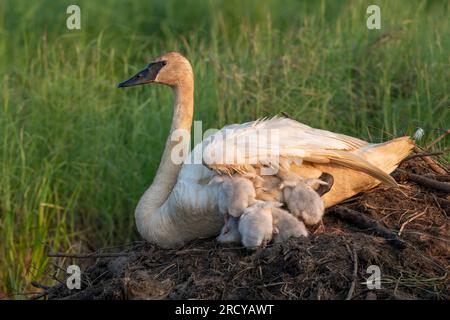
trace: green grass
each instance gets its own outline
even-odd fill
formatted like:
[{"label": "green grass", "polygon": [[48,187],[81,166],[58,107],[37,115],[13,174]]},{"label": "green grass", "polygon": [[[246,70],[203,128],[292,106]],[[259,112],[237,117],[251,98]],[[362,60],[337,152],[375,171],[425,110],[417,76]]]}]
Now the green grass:
[{"label": "green grass", "polygon": [[[100,246],[123,243],[138,238],[134,225],[133,209],[157,168],[171,118],[171,92],[167,88],[146,86],[123,90],[116,89],[115,85],[164,52],[176,50],[185,54],[193,63],[196,77],[195,120],[203,120],[203,128],[219,128],[229,123],[246,121],[284,111],[310,125],[353,135],[376,142],[395,136],[412,134],[418,126],[426,133],[421,145],[431,141],[450,123],[449,87],[450,71],[450,14],[448,1],[183,1],[76,1],[81,7],[82,31],[66,30],[66,9],[73,1],[32,1],[2,0],[0,7],[0,293],[9,294],[28,290],[31,279],[46,281],[47,250],[87,250]],[[374,2],[381,6],[382,29],[370,31],[366,27],[366,7]],[[434,147],[442,149],[450,145],[448,137]]]}]

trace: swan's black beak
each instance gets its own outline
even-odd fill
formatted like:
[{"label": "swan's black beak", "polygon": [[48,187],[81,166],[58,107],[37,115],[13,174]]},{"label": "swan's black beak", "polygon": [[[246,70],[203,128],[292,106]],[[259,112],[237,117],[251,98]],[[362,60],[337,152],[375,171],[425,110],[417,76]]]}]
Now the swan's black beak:
[{"label": "swan's black beak", "polygon": [[151,83],[155,82],[157,76],[160,71],[167,63],[166,61],[159,61],[151,63],[144,69],[129,79],[119,83],[117,87],[120,88],[133,86]]}]

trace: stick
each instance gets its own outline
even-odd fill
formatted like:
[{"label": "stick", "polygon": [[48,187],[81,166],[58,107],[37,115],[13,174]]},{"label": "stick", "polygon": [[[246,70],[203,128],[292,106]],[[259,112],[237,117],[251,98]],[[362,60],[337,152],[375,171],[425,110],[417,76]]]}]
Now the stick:
[{"label": "stick", "polygon": [[166,267],[155,276],[154,275],[154,279],[156,279],[162,274],[166,271],[175,266],[176,266],[176,263],[174,263]]},{"label": "stick", "polygon": [[361,229],[367,229],[372,231],[376,235],[385,238],[387,242],[396,248],[400,250],[406,248],[406,244],[401,240],[390,230],[382,226],[374,220],[367,217],[361,213],[357,211],[340,206],[335,206],[331,208],[330,207],[329,212],[341,219],[356,226]]},{"label": "stick", "polygon": [[416,174],[410,173],[400,169],[398,169],[400,173],[404,174],[408,180],[410,180],[422,186],[434,189],[448,193],[450,193],[450,184],[448,183],[441,182],[424,177]]},{"label": "stick", "polygon": [[199,253],[203,253],[211,251],[211,249],[198,249],[194,248],[192,249],[188,249],[182,250],[175,252],[175,255],[181,255],[190,254]]},{"label": "stick", "polygon": [[95,297],[99,295],[103,292],[104,288],[100,285],[100,286],[93,287],[89,287],[85,289],[68,296],[62,297],[61,300],[94,300]]},{"label": "stick", "polygon": [[[441,175],[447,175],[447,171],[445,170],[440,166],[429,156],[424,156],[422,159],[425,161],[432,170]],[[417,153],[422,153],[422,149],[418,148],[420,147],[415,146],[413,150]]]},{"label": "stick", "polygon": [[[353,249],[353,259],[354,265],[353,276],[353,280],[348,292],[345,300],[351,300],[352,297],[356,286],[357,279],[358,261],[358,257],[354,248]],[[347,244],[347,249],[351,255],[351,253],[352,253]]]},{"label": "stick", "polygon": [[426,156],[422,158],[428,165],[432,170],[439,174],[443,175],[447,175],[447,171],[441,167],[429,156]]},{"label": "stick", "polygon": [[431,143],[426,146],[426,150],[430,149],[430,148],[445,137],[446,137],[447,134],[450,134],[450,129],[447,129],[446,131],[437,138],[431,142]]},{"label": "stick", "polygon": [[450,200],[444,199],[438,197],[434,194],[432,194],[432,196],[435,202],[442,211],[445,217],[448,218],[448,216],[450,212]]},{"label": "stick", "polygon": [[447,152],[449,150],[444,150],[442,151],[428,152],[422,153],[418,153],[407,156],[404,161],[405,161],[419,157],[433,156],[437,155],[441,155]]},{"label": "stick", "polygon": [[46,256],[51,257],[62,258],[66,257],[71,258],[78,258],[82,259],[91,258],[102,258],[115,257],[128,256],[128,253],[90,253],[86,254],[66,253],[62,253],[56,252],[58,253],[50,253]]},{"label": "stick", "polygon": [[32,300],[37,300],[48,295],[48,293],[46,292],[42,292],[44,293],[38,294],[36,295],[29,299]]},{"label": "stick", "polygon": [[450,200],[445,199],[437,197],[436,198],[436,199],[439,204],[442,208],[449,208],[450,206]]},{"label": "stick", "polygon": [[39,283],[35,281],[31,281],[31,285],[36,288],[41,289],[45,291],[49,290],[50,288],[50,287]]},{"label": "stick", "polygon": [[398,233],[398,236],[402,236],[401,235],[403,231],[403,230],[407,224],[424,215],[427,212],[426,208],[424,211],[415,215],[402,224]]},{"label": "stick", "polygon": [[439,175],[428,174],[424,175],[425,177],[429,178],[443,182],[450,182],[450,175],[444,175],[446,176]]}]

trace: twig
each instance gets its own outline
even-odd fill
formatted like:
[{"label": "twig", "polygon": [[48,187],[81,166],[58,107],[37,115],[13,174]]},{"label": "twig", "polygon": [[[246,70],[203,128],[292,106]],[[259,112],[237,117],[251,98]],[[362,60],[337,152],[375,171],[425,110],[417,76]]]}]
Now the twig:
[{"label": "twig", "polygon": [[48,295],[51,288],[51,287],[41,284],[35,281],[32,281],[31,284],[34,287],[40,289],[44,290],[43,291],[39,293],[33,293],[36,295],[30,298],[32,300],[37,300]]},{"label": "twig", "polygon": [[428,165],[432,170],[439,174],[443,175],[447,175],[447,171],[440,166],[429,156],[426,156],[422,158]]},{"label": "twig", "polygon": [[435,236],[428,233],[416,231],[410,231],[416,229],[412,229],[410,230],[405,230],[404,233],[412,234],[416,234],[422,236],[423,236],[434,239],[439,240],[443,242],[449,243],[450,245],[450,239],[447,239],[440,237]]},{"label": "twig", "polygon": [[57,275],[51,275],[51,278],[59,283],[63,285],[65,285],[65,283],[57,277],[55,276]]},{"label": "twig", "polygon": [[445,208],[449,208],[450,206],[450,200],[445,199],[438,197],[435,198],[436,200],[443,209]]},{"label": "twig", "polygon": [[104,289],[103,286],[99,285],[94,287],[89,287],[83,290],[77,292],[71,295],[61,298],[61,300],[92,300],[101,293],[102,293]]},{"label": "twig", "polygon": [[450,175],[437,175],[431,174],[428,174],[424,175],[425,177],[432,178],[432,179],[444,182],[450,182]]},{"label": "twig", "polygon": [[[429,156],[425,156],[421,158],[428,164],[428,165],[431,169],[437,173],[442,175],[446,175],[447,173],[447,171],[445,170],[439,165]],[[413,150],[417,153],[422,153],[422,149],[418,148],[420,147],[415,146]]]},{"label": "twig", "polygon": [[402,236],[401,235],[403,231],[403,230],[407,224],[424,215],[427,211],[427,209],[424,210],[424,211],[415,215],[402,224],[398,233],[398,236]]},{"label": "twig", "polygon": [[448,219],[448,210],[450,213],[450,200],[442,199],[436,196],[435,194],[431,194],[432,197],[437,206],[439,207],[446,219],[447,217]]},{"label": "twig", "polygon": [[175,266],[176,266],[176,263],[174,263],[166,267],[155,276],[154,275],[154,279],[156,279],[162,274],[166,271]]},{"label": "twig", "polygon": [[45,291],[49,290],[50,288],[50,287],[39,283],[35,281],[31,281],[31,285],[36,288],[41,289]]},{"label": "twig", "polygon": [[397,170],[401,173],[404,174],[407,179],[412,181],[423,186],[441,191],[448,193],[450,193],[450,184],[442,182],[427,178],[426,177],[411,173],[405,171],[400,169]]},{"label": "twig", "polygon": [[387,242],[393,246],[398,249],[403,249],[406,247],[405,243],[401,240],[390,230],[382,226],[374,220],[367,217],[361,213],[357,211],[340,206],[335,206],[329,209],[329,213],[333,214],[339,218],[358,227],[358,228],[363,229],[371,230],[375,235],[385,238]]},{"label": "twig", "polygon": [[260,285],[257,287],[265,287],[263,288],[274,286],[280,285],[284,285],[286,283],[283,281],[279,282],[272,283]]},{"label": "twig", "polygon": [[202,253],[212,251],[209,249],[198,249],[194,248],[192,249],[188,249],[182,250],[175,252],[175,255],[181,255],[197,253]]},{"label": "twig", "polygon": [[418,153],[407,156],[404,160],[405,161],[413,159],[419,157],[425,157],[430,156],[441,155],[448,151],[447,149],[442,151],[426,152]]},{"label": "twig", "polygon": [[358,257],[356,253],[356,250],[353,248],[352,253],[351,251],[347,244],[347,250],[349,251],[350,255],[353,253],[354,270],[353,271],[353,280],[346,297],[346,300],[351,300],[352,297],[356,286],[357,280],[358,261]]},{"label": "twig", "polygon": [[43,292],[41,293],[36,295],[30,298],[30,300],[37,300],[48,295],[48,293],[47,292]]},{"label": "twig", "polygon": [[86,254],[66,253],[62,253],[56,252],[58,253],[50,253],[46,256],[51,257],[62,258],[66,257],[71,258],[78,258],[82,259],[91,258],[101,258],[116,257],[127,256],[130,254],[126,253],[90,253]]},{"label": "twig", "polygon": [[446,137],[446,135],[450,134],[450,129],[447,129],[446,131],[434,140],[429,144],[427,145],[425,149],[428,150],[434,145],[441,140]]},{"label": "twig", "polygon": [[41,292],[16,292],[14,293],[10,293],[0,297],[0,300],[4,300],[6,298],[11,298],[15,296],[25,296],[41,294]]}]

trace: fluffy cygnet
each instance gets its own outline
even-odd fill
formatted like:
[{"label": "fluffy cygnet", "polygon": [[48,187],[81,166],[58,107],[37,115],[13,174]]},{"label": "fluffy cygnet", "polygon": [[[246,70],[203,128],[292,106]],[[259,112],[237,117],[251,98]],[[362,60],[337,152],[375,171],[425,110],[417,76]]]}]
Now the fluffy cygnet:
[{"label": "fluffy cygnet", "polygon": [[226,225],[222,228],[220,235],[217,237],[217,241],[221,243],[240,243],[241,241],[241,234],[239,233],[238,226],[238,218],[231,217],[228,221]]},{"label": "fluffy cygnet", "polygon": [[303,222],[299,220],[295,217],[285,210],[278,208],[272,208],[273,228],[273,232],[274,234],[273,239],[275,243],[279,243],[285,241],[291,237],[299,237],[303,236],[306,237],[308,236],[308,232]]},{"label": "fluffy cygnet", "polygon": [[284,200],[290,212],[298,218],[302,218],[304,222],[309,225],[318,223],[322,219],[324,212],[324,203],[320,196],[312,187],[313,185],[318,184],[320,185],[327,184],[319,179],[304,179],[300,177],[296,178],[291,175],[288,179],[284,179],[280,187],[283,191]]},{"label": "fluffy cygnet", "polygon": [[281,188],[280,190],[280,185],[282,181],[278,176],[274,175],[267,175],[263,176],[257,176],[252,180],[254,184],[256,194],[256,198],[259,200],[277,202],[283,202],[283,194]]},{"label": "fluffy cygnet", "polygon": [[242,214],[244,209],[245,209],[255,202],[256,193],[252,182],[247,178],[240,176],[232,176],[216,175],[210,182],[210,184],[216,183],[220,184],[221,188],[219,192],[218,205],[219,211],[224,215],[224,227],[222,231],[225,234],[229,232],[229,225],[228,221],[230,216],[238,218]]},{"label": "fluffy cygnet", "polygon": [[245,209],[255,202],[255,189],[252,182],[248,179],[240,176],[222,176],[216,175],[209,183],[217,183],[221,184],[221,190],[218,201],[219,211],[224,215],[228,214],[234,217],[239,217]]},{"label": "fluffy cygnet", "polygon": [[[264,245],[272,239],[273,225],[272,214],[272,210],[275,204],[271,202],[258,201],[257,201],[251,206],[244,210],[244,211],[240,218],[238,229],[241,235],[243,245],[250,250]],[[282,204],[276,204],[277,206]]]}]

